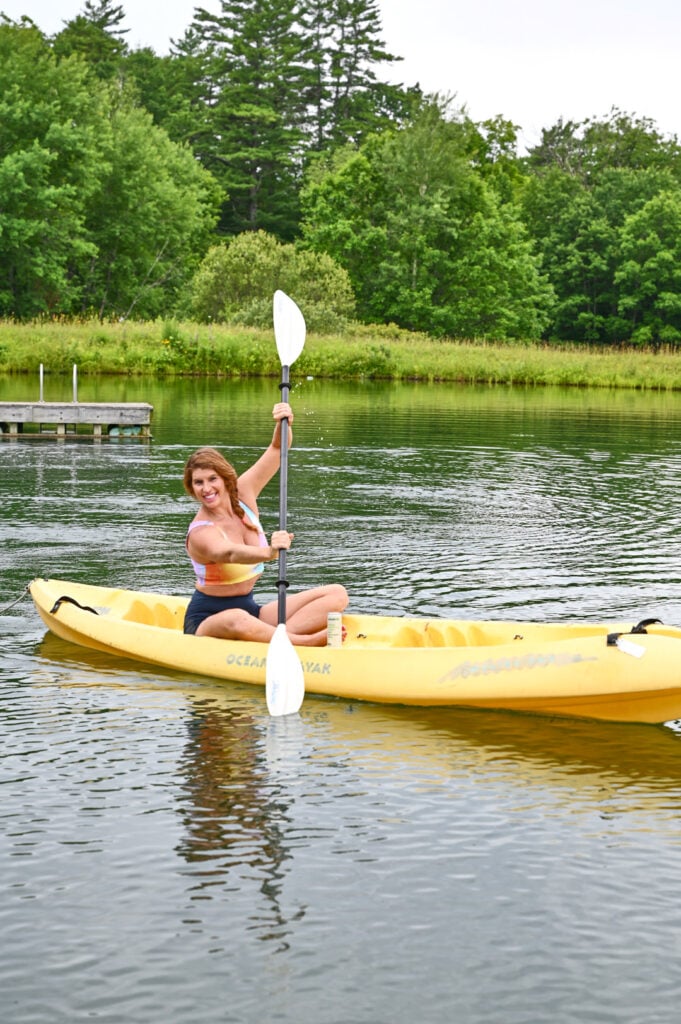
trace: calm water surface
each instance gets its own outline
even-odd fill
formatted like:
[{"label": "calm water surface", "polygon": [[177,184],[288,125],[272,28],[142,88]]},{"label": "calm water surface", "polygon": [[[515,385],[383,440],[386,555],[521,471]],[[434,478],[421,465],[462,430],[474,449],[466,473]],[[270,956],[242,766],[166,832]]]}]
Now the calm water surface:
[{"label": "calm water surface", "polygon": [[[185,457],[197,444],[216,443],[243,469],[268,440],[276,383],[80,382],[80,400],[149,400],[155,406],[153,442],[30,439],[0,442],[0,658],[1,795],[0,828],[0,984],[3,1024],[207,1024],[276,1021],[285,1024],[640,1024],[677,1024],[681,992],[680,859],[681,736],[677,724],[653,728],[490,713],[392,708],[309,698],[297,718],[270,720],[260,690],[151,669],[73,647],[45,632],[23,589],[35,574],[172,592],[190,591],[182,537],[193,511],[178,482]],[[346,386],[303,380],[293,391],[296,445],[290,463],[289,522],[297,537],[288,572],[293,587],[337,578],[349,586],[354,610],[548,620],[655,617],[681,624],[681,396],[384,385]],[[0,381],[0,399],[35,399],[33,382]],[[261,502],[268,529],[276,525],[278,492],[274,484]],[[64,384],[49,382],[48,400],[68,398]],[[275,567],[259,589],[275,597]]]}]

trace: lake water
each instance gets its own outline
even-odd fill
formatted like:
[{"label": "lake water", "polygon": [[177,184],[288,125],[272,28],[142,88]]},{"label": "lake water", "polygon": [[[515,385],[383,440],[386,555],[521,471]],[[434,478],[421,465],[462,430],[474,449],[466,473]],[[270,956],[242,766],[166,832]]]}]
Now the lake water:
[{"label": "lake water", "polygon": [[[297,718],[270,720],[260,690],[156,670],[74,647],[46,633],[23,589],[37,574],[184,594],[192,587],[182,539],[193,509],[179,482],[184,459],[198,444],[217,444],[243,469],[269,440],[277,382],[84,380],[79,385],[80,400],[150,401],[154,406],[153,441],[34,438],[0,442],[0,703],[2,806],[0,813],[0,986],[3,1024],[261,1024],[677,1024],[680,992],[681,726],[634,726],[496,713],[408,709],[308,698]],[[681,395],[375,384],[342,385],[305,380],[294,383],[295,441],[289,468],[289,526],[297,535],[287,570],[292,587],[337,579],[349,587],[354,611],[548,620],[657,617],[681,625]],[[0,400],[34,400],[37,382],[0,379]],[[260,509],[268,530],[276,527],[278,491],[271,484]],[[47,378],[45,400],[69,400],[69,384]],[[258,593],[275,597],[274,563]]]}]

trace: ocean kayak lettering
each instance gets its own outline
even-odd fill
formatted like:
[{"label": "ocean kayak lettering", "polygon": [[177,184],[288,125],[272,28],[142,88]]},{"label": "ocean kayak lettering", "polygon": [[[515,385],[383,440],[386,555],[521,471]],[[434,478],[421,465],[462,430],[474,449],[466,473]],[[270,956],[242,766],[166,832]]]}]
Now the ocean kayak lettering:
[{"label": "ocean kayak lettering", "polygon": [[594,657],[586,657],[578,653],[538,654],[529,653],[524,655],[497,659],[489,659],[478,663],[467,661],[454,667],[447,673],[439,678],[438,683],[444,683],[456,679],[512,671],[517,671],[554,666],[560,667],[587,661],[599,660]]},{"label": "ocean kayak lettering", "polygon": [[[247,667],[259,669],[265,668],[266,664],[266,657],[260,657],[247,654],[229,654],[226,659],[226,664],[230,666],[235,665],[239,667]],[[317,661],[306,661],[303,665],[304,672],[311,674],[329,674],[331,670],[330,663],[321,663]]]},{"label": "ocean kayak lettering", "polygon": [[235,665],[242,667],[264,668],[266,664],[266,657],[261,657],[253,656],[249,654],[229,654],[226,659],[226,665]]},{"label": "ocean kayak lettering", "polygon": [[303,663],[304,672],[310,674],[329,674],[331,670],[331,667],[329,663],[321,663],[317,661],[307,661]]}]

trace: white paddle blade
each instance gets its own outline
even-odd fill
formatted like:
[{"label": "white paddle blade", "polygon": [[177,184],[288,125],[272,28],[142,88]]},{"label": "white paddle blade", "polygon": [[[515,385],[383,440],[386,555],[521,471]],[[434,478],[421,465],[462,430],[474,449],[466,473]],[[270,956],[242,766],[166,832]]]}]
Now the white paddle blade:
[{"label": "white paddle blade", "polygon": [[273,315],[275,339],[278,353],[282,366],[291,366],[302,352],[304,346],[306,334],[306,325],[303,315],[296,303],[280,289],[274,292],[273,305]]},{"label": "white paddle blade", "polygon": [[266,662],[266,700],[269,713],[273,717],[298,713],[302,704],[305,692],[303,669],[299,658],[287,634],[285,625],[281,623],[276,628],[269,645]]}]

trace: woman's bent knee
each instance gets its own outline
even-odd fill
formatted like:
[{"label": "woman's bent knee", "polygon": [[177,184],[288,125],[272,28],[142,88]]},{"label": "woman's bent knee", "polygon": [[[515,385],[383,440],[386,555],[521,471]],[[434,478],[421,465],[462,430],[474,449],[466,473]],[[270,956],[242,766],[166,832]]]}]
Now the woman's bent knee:
[{"label": "woman's bent knee", "polygon": [[347,606],[349,602],[349,595],[345,587],[340,584],[331,584],[329,587],[331,596],[338,611],[343,611]]},{"label": "woman's bent knee", "polygon": [[243,633],[248,631],[249,621],[253,617],[241,609],[227,609],[205,619],[196,630],[197,635],[211,636],[221,638],[237,638]]}]

